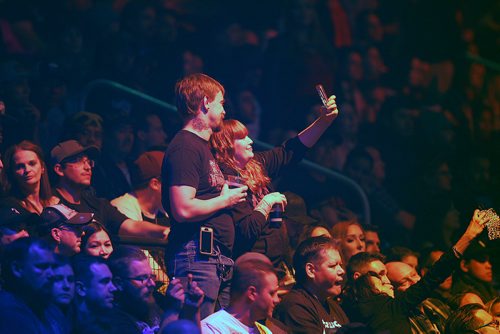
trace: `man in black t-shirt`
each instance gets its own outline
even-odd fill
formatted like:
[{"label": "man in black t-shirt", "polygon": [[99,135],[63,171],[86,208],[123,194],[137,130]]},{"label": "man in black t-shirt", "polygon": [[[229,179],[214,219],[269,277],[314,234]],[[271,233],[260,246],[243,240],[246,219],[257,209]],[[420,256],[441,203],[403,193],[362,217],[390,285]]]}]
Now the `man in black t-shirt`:
[{"label": "man in black t-shirt", "polygon": [[340,255],[332,239],[324,236],[320,236],[307,239],[298,246],[294,256],[293,262],[296,273],[296,279],[297,283],[291,291],[285,295],[274,311],[274,317],[289,327],[293,333],[334,333],[350,321],[342,309],[333,299],[341,293],[344,272]]},{"label": "man in black t-shirt", "polygon": [[[229,269],[233,262],[230,258],[235,236],[233,221],[227,209],[233,205],[245,200],[247,187],[229,189],[209,147],[208,142],[213,132],[219,130],[225,114],[224,107],[224,88],[215,80],[203,74],[193,74],[182,79],[176,85],[177,108],[184,120],[184,127],[171,141],[165,155],[162,168],[162,202],[171,219],[171,229],[166,258],[170,276],[183,277],[192,272],[194,279],[205,293],[205,298],[201,308],[201,317],[204,318],[214,312],[216,300],[223,306],[228,305],[229,295],[226,282]],[[200,253],[200,235],[202,227],[206,234],[204,252]]]},{"label": "man in black t-shirt", "polygon": [[78,212],[87,212],[94,213],[94,218],[105,225],[109,232],[114,235],[130,235],[140,237],[145,237],[162,239],[166,238],[168,231],[165,227],[142,221],[133,220],[128,218],[122,214],[105,199],[97,198],[93,192],[89,187],[91,183],[92,169],[94,163],[92,159],[99,153],[95,147],[82,147],[76,140],[69,140],[58,144],[52,149],[51,154],[54,172],[58,178],[55,188],[55,193],[60,199],[61,203]]}]

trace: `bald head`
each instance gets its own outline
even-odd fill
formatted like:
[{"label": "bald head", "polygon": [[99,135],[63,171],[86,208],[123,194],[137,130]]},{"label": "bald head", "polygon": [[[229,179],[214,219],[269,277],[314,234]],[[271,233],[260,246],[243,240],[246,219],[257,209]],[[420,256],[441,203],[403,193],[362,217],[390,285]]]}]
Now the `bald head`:
[{"label": "bald head", "polygon": [[405,291],[411,286],[418,282],[421,278],[413,267],[405,263],[401,262],[386,262],[387,275],[394,287],[398,291]]}]

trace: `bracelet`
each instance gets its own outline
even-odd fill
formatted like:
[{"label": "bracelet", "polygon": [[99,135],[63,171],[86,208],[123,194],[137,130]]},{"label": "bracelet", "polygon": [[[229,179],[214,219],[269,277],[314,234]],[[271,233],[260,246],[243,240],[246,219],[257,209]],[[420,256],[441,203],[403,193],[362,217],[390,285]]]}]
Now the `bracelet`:
[{"label": "bracelet", "polygon": [[454,247],[456,246],[453,246],[452,249],[455,256],[456,257],[459,259],[462,259],[463,255]]}]

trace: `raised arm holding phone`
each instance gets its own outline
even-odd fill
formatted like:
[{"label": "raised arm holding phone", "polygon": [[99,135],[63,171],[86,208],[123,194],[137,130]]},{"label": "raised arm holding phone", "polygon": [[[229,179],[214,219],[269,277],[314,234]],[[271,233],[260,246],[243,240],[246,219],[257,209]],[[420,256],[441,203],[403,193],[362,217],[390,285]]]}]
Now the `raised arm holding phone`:
[{"label": "raised arm holding phone", "polygon": [[212,150],[225,177],[232,176],[238,176],[248,188],[246,200],[232,207],[231,211],[236,227],[236,240],[233,252],[235,258],[248,251],[258,252],[267,255],[276,267],[280,267],[288,252],[288,243],[285,227],[280,223],[279,210],[284,211],[287,203],[284,195],[273,190],[271,182],[281,171],[291,165],[298,163],[303,157],[308,148],[312,147],[332,123],[339,113],[334,96],[324,99],[324,106],[321,114],[315,121],[293,138],[287,141],[283,145],[264,152],[253,152],[252,146],[253,142],[248,136],[248,130],[243,124],[236,120],[225,120],[222,125],[221,130],[213,134],[210,140]]}]

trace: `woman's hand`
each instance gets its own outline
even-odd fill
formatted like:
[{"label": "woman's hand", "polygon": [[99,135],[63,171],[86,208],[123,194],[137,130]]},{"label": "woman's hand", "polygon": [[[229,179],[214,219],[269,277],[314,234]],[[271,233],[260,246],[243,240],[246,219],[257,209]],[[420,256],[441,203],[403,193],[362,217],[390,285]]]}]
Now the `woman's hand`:
[{"label": "woman's hand", "polygon": [[271,210],[274,205],[277,204],[281,205],[283,210],[286,207],[287,203],[286,197],[282,194],[278,192],[275,192],[265,195],[262,199],[254,209],[255,210],[261,212],[266,218],[268,217]]},{"label": "woman's hand", "polygon": [[476,209],[470,222],[465,232],[462,236],[457,242],[453,248],[454,252],[455,252],[456,256],[460,258],[468,247],[471,241],[477,237],[484,229],[486,224],[490,219],[487,214],[488,213]]},{"label": "woman's hand", "polygon": [[474,212],[473,216],[464,234],[464,235],[471,238],[472,239],[476,238],[484,229],[486,224],[490,219],[487,214],[487,212],[476,209]]},{"label": "woman's hand", "polygon": [[276,204],[278,204],[282,206],[283,212],[287,204],[287,201],[286,196],[278,192],[272,192],[274,193],[270,193],[264,196],[263,200],[264,200],[272,207]]},{"label": "woman's hand", "polygon": [[327,101],[326,107],[322,107],[321,109],[321,113],[320,117],[324,118],[330,122],[334,120],[338,115],[339,110],[338,110],[336,102],[336,96],[332,94]]}]

